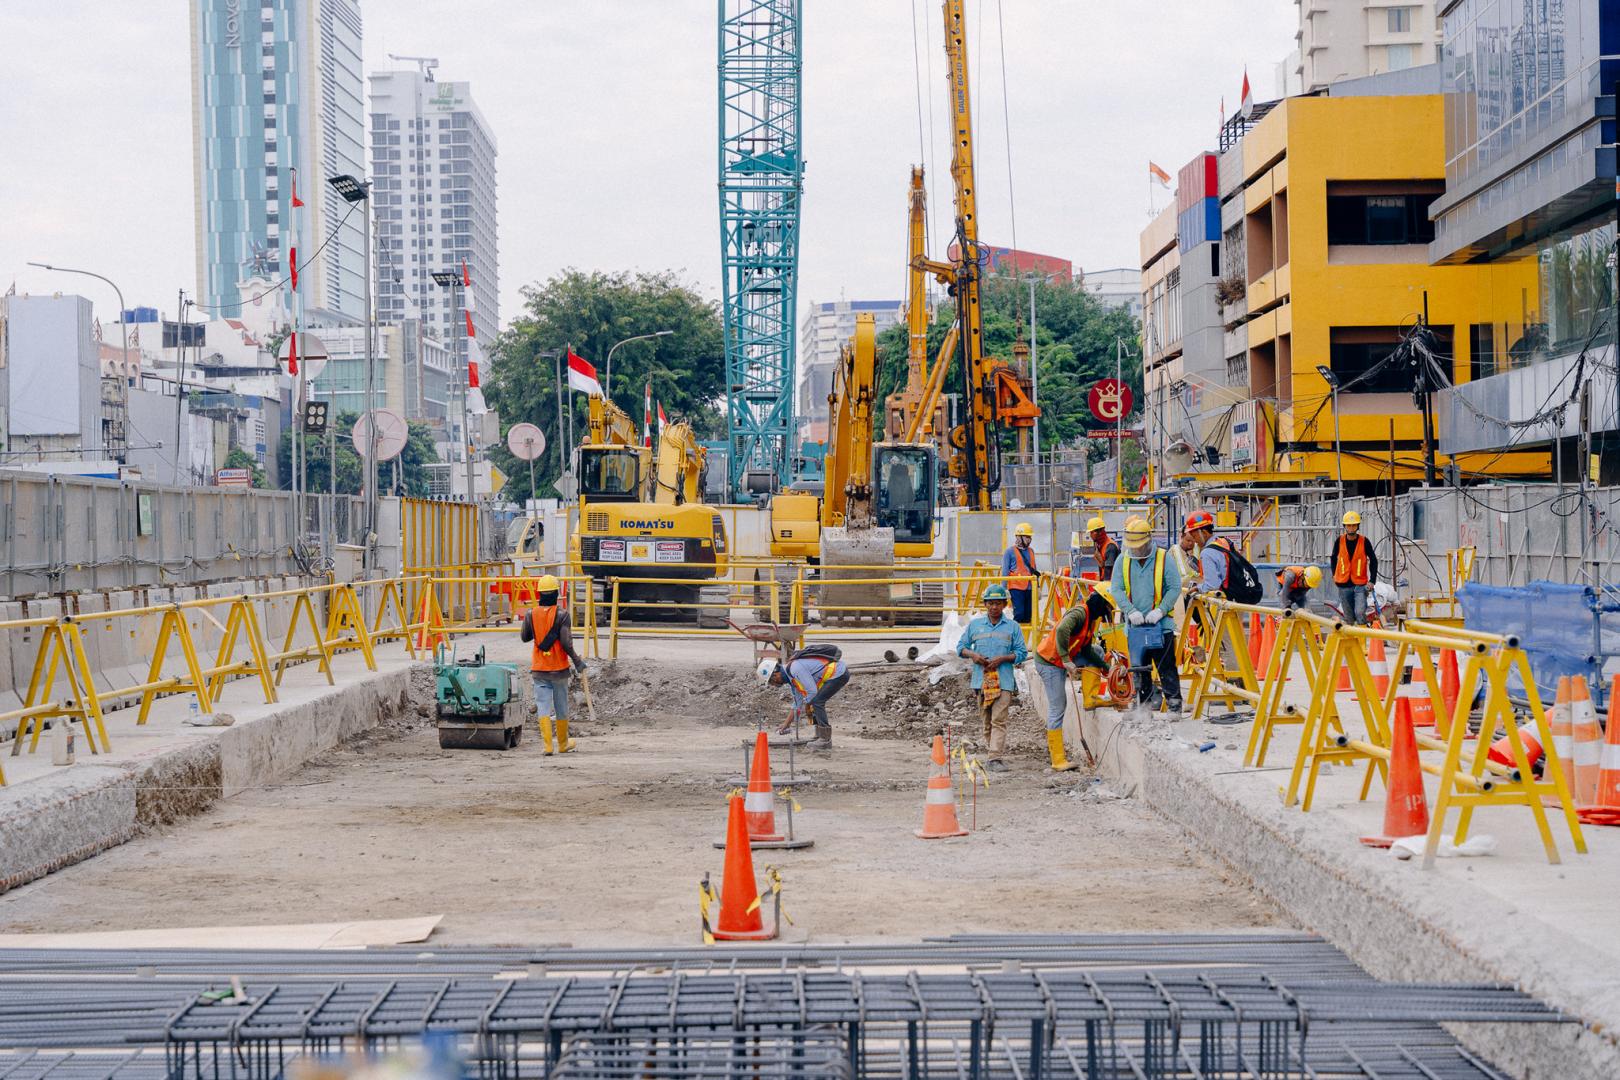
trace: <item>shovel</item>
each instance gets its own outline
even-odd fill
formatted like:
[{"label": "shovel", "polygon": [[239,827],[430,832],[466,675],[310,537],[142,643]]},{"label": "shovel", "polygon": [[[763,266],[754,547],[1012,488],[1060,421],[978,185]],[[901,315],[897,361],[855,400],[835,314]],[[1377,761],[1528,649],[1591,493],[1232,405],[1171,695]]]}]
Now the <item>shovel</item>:
[{"label": "shovel", "polygon": [[1081,745],[1087,755],[1088,767],[1095,769],[1096,759],[1084,736],[1083,725],[1083,712],[1074,679],[1066,679],[1067,686],[1070,698],[1074,705],[1079,722],[1077,728]]},{"label": "shovel", "polygon": [[590,720],[594,728],[597,722],[588,674],[582,669],[579,674]]}]

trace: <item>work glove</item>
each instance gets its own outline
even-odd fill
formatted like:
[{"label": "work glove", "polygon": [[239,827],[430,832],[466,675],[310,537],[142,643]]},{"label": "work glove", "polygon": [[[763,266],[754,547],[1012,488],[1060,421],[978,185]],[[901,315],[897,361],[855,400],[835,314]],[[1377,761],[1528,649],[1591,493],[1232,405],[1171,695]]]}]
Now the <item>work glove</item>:
[{"label": "work glove", "polygon": [[579,673],[583,674],[586,670],[586,662],[582,659],[576,659],[574,662],[574,670]]},{"label": "work glove", "polygon": [[1161,609],[1156,608],[1149,611],[1146,617],[1146,622],[1150,624],[1156,624],[1162,621],[1164,614]]},{"label": "work glove", "polygon": [[1146,621],[1143,613],[1132,609],[1127,616],[1127,620],[1131,626],[1141,626]]}]

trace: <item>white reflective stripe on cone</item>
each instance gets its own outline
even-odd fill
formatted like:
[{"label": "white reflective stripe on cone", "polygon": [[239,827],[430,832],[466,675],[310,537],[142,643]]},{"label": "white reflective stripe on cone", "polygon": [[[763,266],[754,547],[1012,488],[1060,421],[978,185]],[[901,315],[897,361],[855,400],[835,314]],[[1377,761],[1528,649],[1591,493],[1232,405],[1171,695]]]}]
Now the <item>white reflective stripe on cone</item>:
[{"label": "white reflective stripe on cone", "polygon": [[744,795],[745,812],[756,813],[771,811],[773,807],[773,793],[768,791],[764,792],[749,791]]},{"label": "white reflective stripe on cone", "polygon": [[1553,747],[1555,755],[1562,761],[1572,760],[1574,741],[1572,735],[1558,734],[1553,737]]},{"label": "white reflective stripe on cone", "polygon": [[930,787],[926,793],[926,804],[954,804],[954,790],[949,787],[936,788]]},{"label": "white reflective stripe on cone", "polygon": [[1574,752],[1574,758],[1577,766],[1595,766],[1599,764],[1603,746],[1602,742],[1592,739],[1575,741]]}]

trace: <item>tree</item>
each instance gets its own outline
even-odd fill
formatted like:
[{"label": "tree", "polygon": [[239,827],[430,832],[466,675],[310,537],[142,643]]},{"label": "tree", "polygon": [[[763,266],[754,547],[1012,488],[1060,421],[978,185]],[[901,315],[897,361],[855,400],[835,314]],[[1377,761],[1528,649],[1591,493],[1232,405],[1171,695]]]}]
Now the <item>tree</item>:
[{"label": "tree", "polygon": [[254,457],[241,447],[234,447],[228,453],[221,467],[227,469],[249,469],[252,487],[262,489],[267,486],[266,476],[263,469],[257,462]]},{"label": "tree", "polygon": [[[1137,413],[1143,400],[1138,322],[1126,311],[1107,307],[1077,283],[1052,281],[1035,285],[1042,450],[1084,443],[1084,432],[1095,424],[1086,401],[1091,387],[1097,380],[1115,375],[1116,339],[1124,343],[1123,378],[1133,392]],[[1002,275],[986,278],[980,290],[985,355],[1011,362],[1013,344],[1026,334],[1029,321],[1029,287]],[[880,401],[905,383],[908,330],[903,323],[886,329],[879,337]],[[955,317],[954,302],[947,302],[937,310],[927,332],[931,366]],[[961,394],[960,350],[952,358],[940,392]],[[1004,450],[1012,451],[1015,442],[1010,432],[1002,432]]]},{"label": "tree", "polygon": [[[489,404],[500,413],[504,429],[523,421],[539,426],[548,439],[548,450],[534,465],[539,497],[549,496],[567,453],[558,421],[558,358],[569,348],[597,367],[599,379],[606,379],[606,356],[616,342],[666,329],[672,335],[623,345],[614,355],[610,395],[617,404],[640,422],[647,381],[670,419],[687,419],[702,437],[721,437],[726,427],[722,410],[725,387],[723,331],[718,308],[673,272],[646,274],[587,272],[570,269],[544,283],[524,288],[524,311],[493,343],[492,369],[484,387]],[[514,458],[503,444],[490,450],[494,462],[509,478],[502,495],[520,504],[530,496],[528,465]],[[576,439],[585,431],[587,402],[564,385],[564,417],[571,407]]]},{"label": "tree", "polygon": [[[438,462],[431,426],[422,422],[412,420],[409,424],[408,441],[398,458],[402,483],[406,496],[427,497],[430,487],[426,466]],[[334,455],[336,464],[337,494],[360,495],[364,477],[363,459],[354,447],[351,434],[359,414],[345,411],[336,417]],[[306,457],[306,491],[324,495],[329,489],[328,451],[325,435],[307,435],[303,435]],[[282,476],[291,478],[292,431],[283,431],[278,448],[278,462]],[[385,494],[391,491],[392,463],[384,462],[379,464],[379,487]]]}]

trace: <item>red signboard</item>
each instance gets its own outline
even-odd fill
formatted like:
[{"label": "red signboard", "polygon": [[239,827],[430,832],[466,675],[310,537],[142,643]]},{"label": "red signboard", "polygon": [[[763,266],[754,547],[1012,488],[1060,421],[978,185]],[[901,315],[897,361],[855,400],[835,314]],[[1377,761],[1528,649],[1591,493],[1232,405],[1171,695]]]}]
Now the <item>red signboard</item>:
[{"label": "red signboard", "polygon": [[1089,392],[1088,403],[1094,418],[1104,423],[1116,423],[1130,414],[1133,401],[1133,396],[1129,386],[1119,379],[1105,378],[1097,382]]}]

